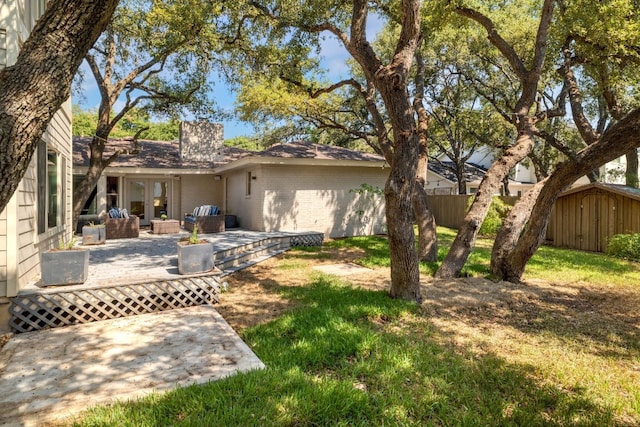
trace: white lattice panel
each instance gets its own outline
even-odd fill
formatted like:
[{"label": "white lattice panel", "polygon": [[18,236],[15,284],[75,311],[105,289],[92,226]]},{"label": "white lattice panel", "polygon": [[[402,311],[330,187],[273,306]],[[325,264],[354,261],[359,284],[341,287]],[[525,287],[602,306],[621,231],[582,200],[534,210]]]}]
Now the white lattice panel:
[{"label": "white lattice panel", "polygon": [[291,247],[302,246],[322,246],[324,238],[324,233],[314,233],[313,234],[297,235],[291,236]]},{"label": "white lattice panel", "polygon": [[219,282],[215,276],[199,276],[201,277],[182,278],[174,280],[88,289],[67,290],[55,293],[38,293],[19,295],[13,299],[10,309],[11,315],[10,326],[17,332],[23,332],[116,318],[205,304],[213,304],[219,302]]}]

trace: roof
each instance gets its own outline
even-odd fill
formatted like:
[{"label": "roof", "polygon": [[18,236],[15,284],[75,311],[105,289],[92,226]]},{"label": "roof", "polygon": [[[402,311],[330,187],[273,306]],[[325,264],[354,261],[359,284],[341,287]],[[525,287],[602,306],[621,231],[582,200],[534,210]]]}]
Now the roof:
[{"label": "roof", "polygon": [[[428,169],[432,172],[437,174],[452,182],[457,182],[457,178],[453,171],[454,163],[450,161],[428,161]],[[478,181],[483,179],[486,173],[486,171],[478,166],[470,163],[466,163],[464,172],[465,182],[471,182]]]},{"label": "roof", "polygon": [[[190,161],[180,159],[178,141],[162,141],[140,140],[138,146],[139,154],[121,154],[109,167],[143,168],[158,169],[168,168],[175,169],[211,169],[244,157],[250,156],[253,152],[234,147],[225,147],[222,162]],[[73,166],[89,167],[89,148],[90,137],[73,137]],[[131,139],[114,140],[110,140],[105,151],[105,158],[118,150],[130,151],[134,149],[133,143]]]},{"label": "roof", "polygon": [[345,148],[323,144],[318,144],[302,141],[295,142],[276,144],[261,152],[253,154],[260,157],[297,158],[297,159],[306,158],[328,160],[348,160],[365,161],[384,162],[385,160],[383,156],[358,151]]},{"label": "roof", "polygon": [[592,189],[597,189],[610,192],[634,199],[640,201],[640,189],[624,185],[618,184],[595,183],[588,184],[572,188],[562,193],[559,197],[561,197],[585,191]]}]

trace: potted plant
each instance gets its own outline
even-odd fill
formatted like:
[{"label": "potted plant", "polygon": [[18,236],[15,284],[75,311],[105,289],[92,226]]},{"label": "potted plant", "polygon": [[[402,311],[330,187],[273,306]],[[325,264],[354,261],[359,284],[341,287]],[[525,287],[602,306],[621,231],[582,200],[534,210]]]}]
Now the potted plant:
[{"label": "potted plant", "polygon": [[104,224],[96,224],[92,221],[86,225],[82,227],[82,244],[87,245],[104,244],[106,241],[106,232]]},{"label": "potted plant", "polygon": [[161,219],[161,220],[165,221],[167,219],[167,215],[163,213],[163,215],[162,213],[160,217]]},{"label": "potted plant", "polygon": [[181,239],[178,243],[178,268],[180,274],[193,274],[206,272],[214,269],[213,245],[206,240],[198,238],[197,231],[197,226],[195,225],[190,238]]},{"label": "potted plant", "polygon": [[83,248],[75,247],[75,238],[68,242],[60,238],[57,247],[41,253],[41,281],[44,286],[57,285],[80,284],[85,282],[88,276],[89,248]]}]

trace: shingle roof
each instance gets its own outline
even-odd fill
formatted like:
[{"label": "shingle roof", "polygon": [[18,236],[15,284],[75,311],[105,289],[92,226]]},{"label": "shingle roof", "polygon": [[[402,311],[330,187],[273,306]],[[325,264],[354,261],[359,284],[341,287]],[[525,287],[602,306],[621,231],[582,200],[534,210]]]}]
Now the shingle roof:
[{"label": "shingle roof", "polygon": [[620,184],[596,183],[591,183],[571,188],[560,195],[561,197],[594,188],[619,194],[636,200],[640,200],[640,189],[635,188]]},{"label": "shingle roof", "polygon": [[375,161],[384,162],[385,159],[381,156],[340,147],[301,141],[296,142],[276,144],[263,151],[254,155],[264,157],[299,158],[303,158],[339,160]]},{"label": "shingle roof", "polygon": [[[429,161],[428,165],[428,169],[452,182],[457,182],[457,178],[452,170],[453,166],[453,162],[449,161]],[[470,163],[466,163],[464,174],[466,183],[480,180],[485,176],[486,171],[478,166]]]},{"label": "shingle roof", "polygon": [[[216,167],[253,154],[249,151],[234,147],[225,147],[222,162],[184,161],[180,159],[178,141],[162,141],[140,140],[138,146],[139,154],[121,154],[109,167],[154,168],[195,169],[207,169]],[[89,166],[89,152],[88,145],[91,138],[73,137],[73,160],[74,166]],[[134,150],[132,140],[110,140],[104,153],[106,158],[117,150]]]}]

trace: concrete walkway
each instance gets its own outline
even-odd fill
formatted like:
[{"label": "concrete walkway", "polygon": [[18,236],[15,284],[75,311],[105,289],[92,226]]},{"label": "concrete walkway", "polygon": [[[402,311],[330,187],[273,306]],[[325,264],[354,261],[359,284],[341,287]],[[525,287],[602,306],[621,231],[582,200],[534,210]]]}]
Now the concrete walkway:
[{"label": "concrete walkway", "polygon": [[73,415],[92,405],[121,401],[176,387],[219,379],[237,372],[263,368],[263,364],[218,313],[210,306],[198,306],[182,309],[20,334],[11,339],[0,352],[0,426],[37,426],[49,421]]},{"label": "concrete walkway", "polygon": [[[262,363],[213,307],[199,306],[20,334],[13,337],[0,352],[0,425],[35,426],[45,422],[75,414],[91,405],[129,399],[155,391],[165,390],[181,385],[211,381],[234,373],[263,367]],[[90,246],[89,278],[83,286],[91,287],[102,284],[136,283],[156,279],[162,280],[177,276],[177,240],[190,234],[184,231],[171,235],[156,235],[142,230],[138,239],[108,240],[105,245]],[[216,234],[202,234],[219,250],[231,248],[269,237],[289,233],[261,233],[237,229]],[[35,283],[23,292],[47,292]]]}]

